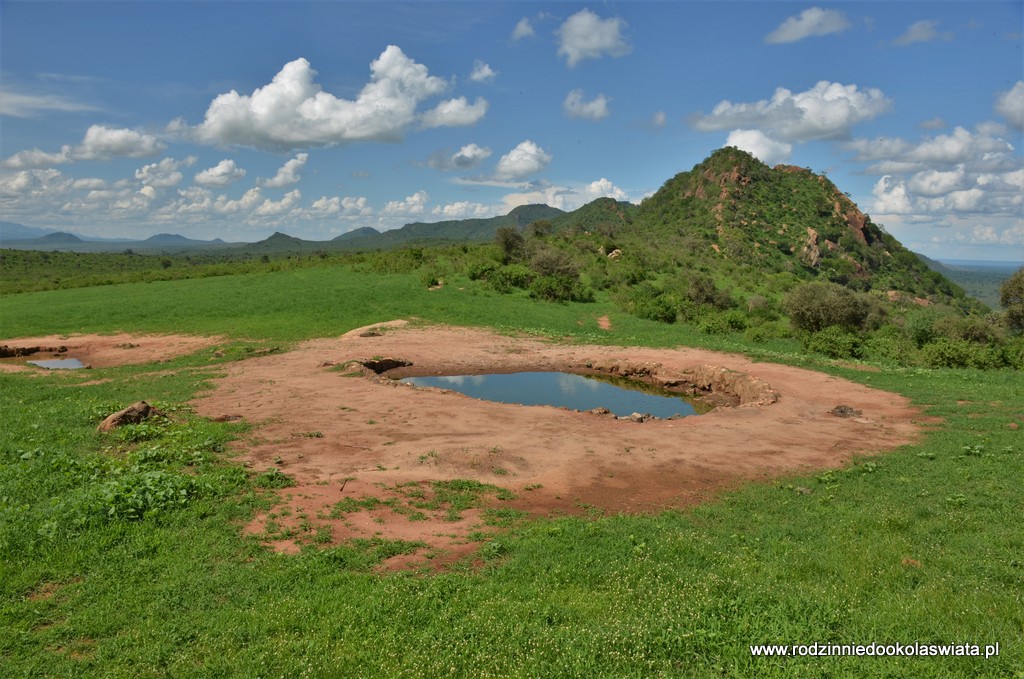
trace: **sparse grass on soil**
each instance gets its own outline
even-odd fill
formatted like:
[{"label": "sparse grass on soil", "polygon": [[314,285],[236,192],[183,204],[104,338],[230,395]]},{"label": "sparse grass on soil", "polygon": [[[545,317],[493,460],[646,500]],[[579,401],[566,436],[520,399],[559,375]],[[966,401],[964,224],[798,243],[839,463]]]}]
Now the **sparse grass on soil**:
[{"label": "sparse grass on soil", "polygon": [[[1020,677],[1024,661],[1024,441],[1012,424],[1024,424],[1024,383],[1013,371],[890,369],[868,372],[799,356],[787,345],[751,347],[754,355],[807,366],[909,396],[930,417],[941,417],[922,442],[836,470],[747,485],[700,507],[650,516],[565,517],[529,521],[495,506],[486,511],[476,559],[439,574],[374,572],[375,565],[419,546],[376,538],[328,548],[312,546],[295,556],[274,555],[240,530],[257,511],[267,511],[284,482],[275,471],[242,469],[223,448],[243,427],[201,420],[183,407],[215,373],[207,353],[160,364],[34,376],[0,372],[0,659],[4,676],[819,676]],[[597,330],[595,318],[611,311],[609,304],[558,305],[460,292],[455,284],[428,293],[410,276],[376,276],[328,268],[6,296],[0,308],[2,336],[122,330],[215,333],[278,345],[406,315],[451,323],[527,330],[588,341],[743,349],[737,337],[704,337],[687,330],[612,314],[613,330]],[[751,658],[749,644],[812,643],[1001,644],[998,658]],[[99,417],[143,397],[171,415],[169,420],[124,436],[95,433]],[[431,488],[432,511],[470,505],[491,489],[454,485]]]}]

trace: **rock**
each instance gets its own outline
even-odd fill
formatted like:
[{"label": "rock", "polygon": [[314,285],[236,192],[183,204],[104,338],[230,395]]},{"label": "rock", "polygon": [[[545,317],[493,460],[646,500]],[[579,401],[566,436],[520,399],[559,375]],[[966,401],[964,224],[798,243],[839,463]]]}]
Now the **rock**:
[{"label": "rock", "polygon": [[641,423],[654,418],[650,413],[642,413],[644,414],[633,412],[627,419],[634,422]]},{"label": "rock", "polygon": [[391,358],[376,358],[360,362],[365,367],[377,374],[381,374],[392,369],[402,367],[410,367],[412,363],[401,359]]},{"label": "rock", "polygon": [[144,401],[140,401],[118,412],[112,414],[102,421],[96,431],[104,432],[129,424],[137,424],[151,417],[167,417],[164,413],[153,407]]},{"label": "rock", "polygon": [[830,411],[829,411],[831,415],[844,418],[859,417],[862,413],[862,411],[853,408],[847,405],[838,405]]},{"label": "rock", "polygon": [[587,412],[597,415],[607,415],[612,413],[608,408],[601,407],[597,407]]},{"label": "rock", "polygon": [[820,249],[818,246],[818,232],[811,227],[807,227],[808,237],[798,256],[801,261],[808,266],[814,268],[818,268],[821,258]]},{"label": "rock", "polygon": [[220,350],[217,350],[212,353],[212,357],[215,358],[222,358],[225,356],[224,352]]},{"label": "rock", "polygon": [[369,338],[370,337],[378,337],[383,336],[383,333],[376,330],[368,330],[359,334],[359,337]]}]

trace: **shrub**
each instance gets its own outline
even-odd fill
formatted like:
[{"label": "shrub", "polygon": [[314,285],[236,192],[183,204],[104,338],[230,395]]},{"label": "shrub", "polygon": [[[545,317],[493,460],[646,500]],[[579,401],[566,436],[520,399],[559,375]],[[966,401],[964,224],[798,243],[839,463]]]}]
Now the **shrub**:
[{"label": "shrub", "polygon": [[904,329],[890,324],[883,327],[866,340],[863,346],[863,352],[864,356],[901,365],[908,365],[913,362],[917,347]]},{"label": "shrub", "polygon": [[783,306],[795,328],[809,332],[816,333],[830,327],[838,327],[847,331],[854,331],[861,328],[872,308],[865,297],[834,283],[824,282],[811,282],[796,287],[785,296]]},{"label": "shrub", "polygon": [[491,261],[482,261],[478,262],[474,262],[467,267],[467,276],[472,280],[476,280],[487,279],[489,275],[497,269],[498,269],[498,264]]},{"label": "shrub", "polygon": [[806,351],[821,354],[833,358],[851,358],[860,356],[861,346],[861,339],[855,335],[845,331],[838,326],[832,325],[824,329],[806,336],[803,343]]},{"label": "shrub", "polygon": [[576,279],[566,276],[537,276],[529,286],[531,298],[560,302],[564,301],[591,302],[594,300],[592,291],[584,286]]},{"label": "shrub", "polygon": [[520,261],[524,258],[526,253],[525,240],[521,234],[513,227],[506,226],[498,229],[495,236],[495,241],[498,246],[502,264],[508,264],[514,262]]},{"label": "shrub", "polygon": [[1002,284],[1000,290],[1000,304],[1005,310],[1005,318],[1007,326],[1013,332],[1024,332],[1024,267],[1020,268]]},{"label": "shrub", "polygon": [[707,314],[698,324],[698,330],[703,333],[715,335],[721,335],[728,334],[731,330],[729,325],[725,318],[721,315],[715,314]]},{"label": "shrub", "polygon": [[549,247],[545,247],[535,251],[530,260],[530,268],[541,276],[577,278],[580,273],[571,258],[565,251]]},{"label": "shrub", "polygon": [[999,329],[995,326],[977,318],[967,318],[949,315],[938,319],[933,326],[934,336],[955,340],[961,340],[981,344],[1000,343],[1003,338]]},{"label": "shrub", "polygon": [[697,274],[690,279],[687,293],[690,300],[699,305],[705,305],[724,310],[732,306],[733,302],[731,297],[727,291],[719,290],[709,276]]},{"label": "shrub", "polygon": [[921,351],[922,362],[928,367],[937,368],[965,368],[970,367],[982,369],[991,369],[1006,366],[1006,357],[1001,347],[985,346],[958,339],[939,338],[935,341],[923,347]]},{"label": "shrub", "polygon": [[677,317],[677,313],[673,304],[664,295],[658,295],[651,297],[642,297],[634,301],[632,313],[640,318],[671,324],[675,322]]},{"label": "shrub", "polygon": [[504,294],[511,293],[515,288],[524,289],[529,287],[535,275],[533,271],[524,265],[520,264],[511,264],[497,269],[490,273],[487,278],[488,282],[493,289],[498,292]]}]

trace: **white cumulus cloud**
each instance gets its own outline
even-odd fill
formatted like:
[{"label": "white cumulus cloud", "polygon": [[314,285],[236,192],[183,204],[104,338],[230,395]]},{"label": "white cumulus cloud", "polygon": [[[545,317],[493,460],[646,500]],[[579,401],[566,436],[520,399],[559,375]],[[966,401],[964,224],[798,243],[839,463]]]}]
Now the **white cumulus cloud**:
[{"label": "white cumulus cloud", "polygon": [[50,153],[37,149],[31,149],[18,152],[7,158],[2,163],[2,167],[13,169],[25,169],[44,168],[59,164],[69,163],[73,161],[71,154],[72,148],[65,144],[58,153]]},{"label": "white cumulus cloud", "polygon": [[603,177],[586,185],[581,192],[584,202],[590,202],[599,198],[606,197],[621,201],[627,200],[627,194],[620,188],[615,185],[609,180]]},{"label": "white cumulus cloud", "polygon": [[486,218],[495,216],[501,212],[498,207],[467,201],[460,201],[440,206],[433,207],[432,214],[447,220],[477,218]]},{"label": "white cumulus cloud", "polygon": [[259,184],[264,187],[271,188],[279,188],[296,184],[300,179],[299,171],[304,167],[308,160],[308,153],[299,153],[296,157],[288,160],[278,170],[274,177],[268,180],[260,180]]},{"label": "white cumulus cloud", "polygon": [[489,82],[495,78],[497,74],[488,64],[480,60],[475,60],[473,69],[470,76],[470,80],[474,82]]},{"label": "white cumulus cloud", "polygon": [[954,36],[952,32],[948,31],[938,32],[939,20],[922,20],[911,24],[903,34],[893,40],[893,44],[899,46],[905,46],[920,42],[928,42],[936,40],[942,40],[947,41],[952,40]]},{"label": "white cumulus cloud", "polygon": [[529,19],[524,17],[518,21],[512,33],[512,40],[517,41],[524,38],[535,36],[535,32]]},{"label": "white cumulus cloud", "polygon": [[391,216],[405,216],[420,215],[425,212],[426,204],[429,200],[429,195],[425,190],[420,190],[400,201],[389,201],[383,210],[383,214]]},{"label": "white cumulus cloud", "polygon": [[181,182],[184,177],[179,168],[191,166],[196,160],[195,156],[190,156],[180,162],[170,157],[163,159],[157,163],[148,164],[137,170],[134,176],[146,186],[153,188],[167,188],[175,186]]},{"label": "white cumulus cloud", "polygon": [[533,141],[525,140],[503,156],[497,163],[495,176],[498,180],[507,181],[517,181],[542,170],[551,162],[552,157]]},{"label": "white cumulus cloud", "polygon": [[165,149],[165,145],[160,142],[152,135],[140,133],[134,130],[111,128],[101,125],[92,125],[88,129],[81,143],[72,150],[72,156],[78,160],[105,160],[115,157],[129,157],[138,158],[156,155]]},{"label": "white cumulus cloud", "polygon": [[772,132],[776,138],[786,141],[803,141],[815,139],[836,139],[848,137],[852,125],[877,117],[890,109],[892,102],[877,88],[860,89],[857,85],[847,85],[820,80],[813,88],[796,94],[785,88],[777,88],[770,100],[761,100],[751,103],[736,103],[726,100],[717,104],[709,115],[697,115],[691,122],[698,129],[704,131],[732,129],[759,129]]},{"label": "white cumulus cloud", "polygon": [[270,83],[245,96],[233,90],[214,99],[207,110],[204,120],[194,131],[198,139],[208,143],[240,145],[272,150],[288,150],[298,148],[331,145],[354,141],[396,141],[417,118],[417,107],[423,101],[444,91],[449,84],[443,79],[429,74],[427,67],[412,60],[397,46],[389,45],[370,66],[370,82],[365,85],[354,100],[343,99],[323,90],[314,80],[316,72],[305,58],[300,58],[286,64]]},{"label": "white cumulus cloud", "polygon": [[294,189],[286,194],[281,200],[275,201],[268,199],[264,200],[252,213],[256,216],[275,216],[284,214],[288,212],[297,205],[302,196],[298,189]]},{"label": "white cumulus cloud", "polygon": [[774,165],[788,161],[792,152],[792,145],[788,143],[774,140],[759,130],[745,130],[741,129],[732,131],[727,138],[726,146],[732,146],[750,153],[766,164]]},{"label": "white cumulus cloud", "polygon": [[872,192],[875,198],[872,208],[872,212],[878,214],[910,214],[913,210],[903,182],[895,181],[888,175],[884,175],[876,183]]},{"label": "white cumulus cloud", "polygon": [[764,38],[765,42],[771,44],[792,43],[810,37],[814,37],[843,32],[849,28],[850,24],[843,13],[835,10],[827,10],[816,7],[812,7],[803,11],[798,15],[789,17],[773,31]]},{"label": "white cumulus cloud", "polygon": [[601,19],[599,15],[587,9],[583,9],[567,19],[557,30],[559,41],[558,55],[566,58],[569,67],[573,67],[582,60],[598,58],[604,55],[622,56],[630,52],[631,46],[622,33],[628,25],[622,18]]},{"label": "white cumulus cloud", "polygon": [[609,115],[608,103],[610,100],[602,94],[598,94],[594,99],[587,102],[584,98],[584,92],[580,89],[575,89],[569,92],[563,103],[563,110],[566,115],[572,118],[595,120],[603,119]]},{"label": "white cumulus cloud", "polygon": [[452,155],[447,151],[440,151],[432,155],[428,161],[428,166],[441,170],[464,170],[478,166],[481,162],[493,154],[490,148],[480,146],[475,143],[471,143],[462,147]]},{"label": "white cumulus cloud", "polygon": [[1024,130],[1024,81],[1019,80],[1011,89],[998,95],[995,105],[995,111],[1004,118],[1016,129],[1020,130]]},{"label": "white cumulus cloud", "polygon": [[481,97],[477,98],[473,104],[469,104],[467,98],[463,96],[442,102],[433,109],[424,113],[422,117],[422,124],[424,128],[430,128],[446,126],[451,127],[469,126],[475,124],[485,116],[488,108],[488,102]]},{"label": "white cumulus cloud", "polygon": [[203,186],[220,187],[225,187],[247,175],[245,170],[237,166],[234,160],[228,159],[223,159],[215,166],[199,172],[195,176],[193,180],[195,184]]}]

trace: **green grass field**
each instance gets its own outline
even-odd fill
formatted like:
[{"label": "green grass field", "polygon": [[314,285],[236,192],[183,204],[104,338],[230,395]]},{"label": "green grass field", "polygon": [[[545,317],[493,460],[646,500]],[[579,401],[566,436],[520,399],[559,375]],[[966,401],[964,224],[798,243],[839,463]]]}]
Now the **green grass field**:
[{"label": "green grass field", "polygon": [[[0,297],[0,337],[110,331],[194,333],[280,346],[398,317],[532,332],[558,339],[658,346],[692,345],[729,350],[810,367],[902,394],[942,421],[919,443],[833,471],[745,486],[699,508],[650,516],[598,516],[525,521],[481,544],[482,568],[459,565],[442,574],[372,572],[375,564],[410,547],[400,542],[371,541],[283,556],[269,552],[239,530],[258,508],[272,503],[275,482],[243,470],[223,449],[240,425],[206,422],[183,407],[210,379],[208,352],[163,364],[31,377],[0,372],[0,673],[6,676],[437,676],[1024,677],[1024,441],[1010,423],[1024,423],[1024,381],[1016,371],[894,369],[866,373],[802,355],[796,342],[749,346],[737,335],[715,336],[626,316],[607,302],[559,305],[459,288],[457,281],[429,293],[416,276],[356,273],[341,267],[314,267],[272,273],[70,289]],[[999,657],[751,657],[752,644],[872,644],[1000,644]],[[94,432],[100,417],[141,397],[175,413],[175,424],[142,425],[111,436]],[[614,330],[599,334],[594,318],[610,313]]]}]

